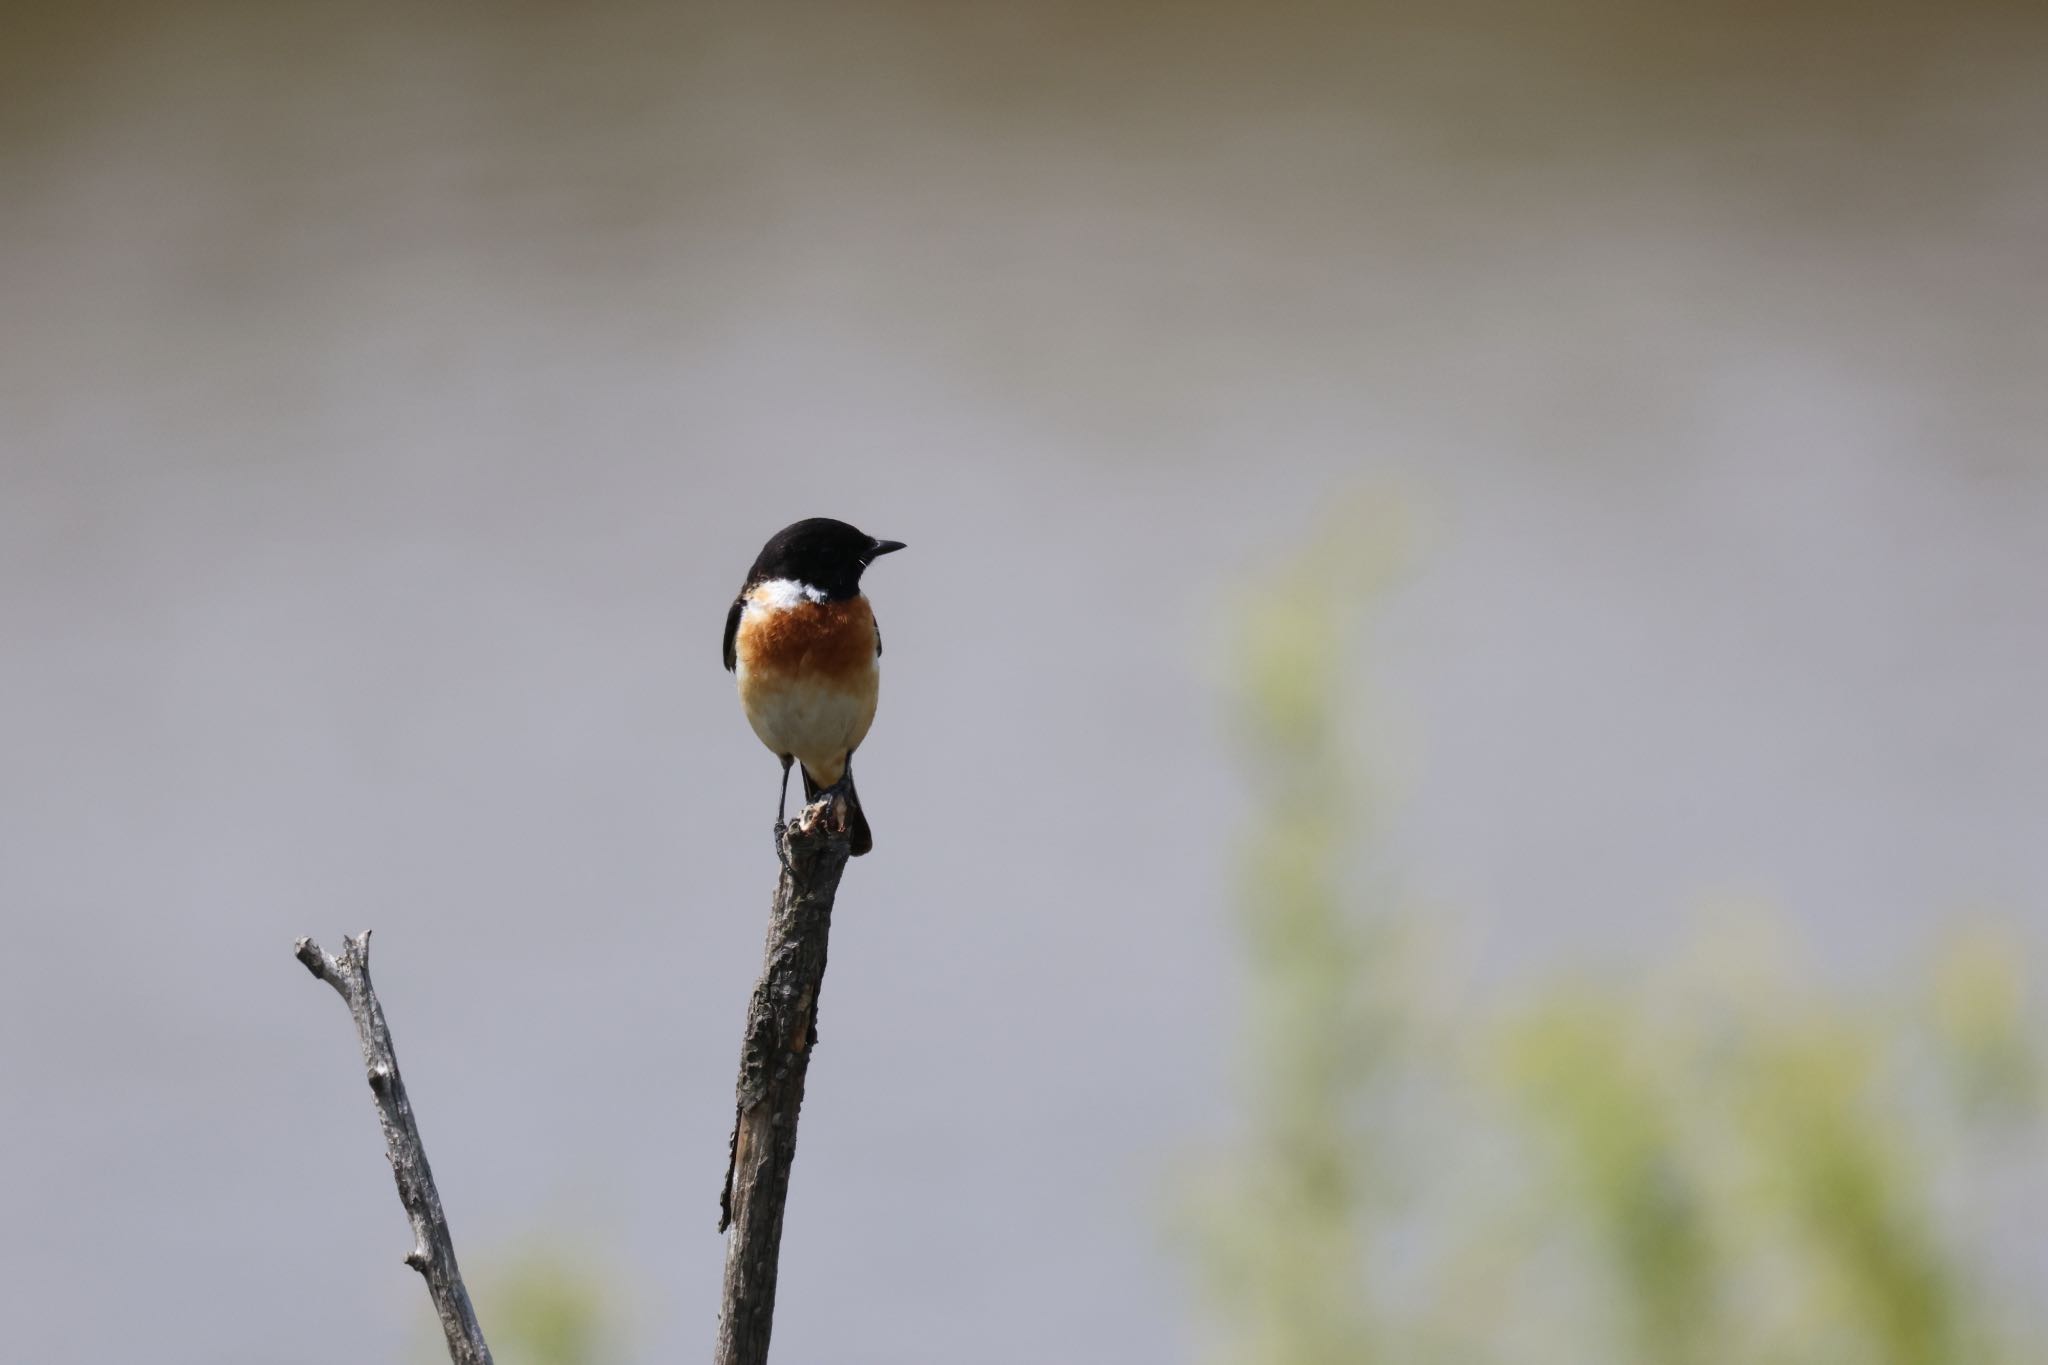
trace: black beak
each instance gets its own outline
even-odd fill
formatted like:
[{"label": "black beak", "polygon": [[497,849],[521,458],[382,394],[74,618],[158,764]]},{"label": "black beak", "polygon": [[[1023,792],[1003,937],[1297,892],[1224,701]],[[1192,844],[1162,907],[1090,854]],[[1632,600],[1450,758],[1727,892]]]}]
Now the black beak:
[{"label": "black beak", "polygon": [[870,561],[876,557],[906,548],[905,542],[892,541],[876,539],[872,541],[868,557]]}]

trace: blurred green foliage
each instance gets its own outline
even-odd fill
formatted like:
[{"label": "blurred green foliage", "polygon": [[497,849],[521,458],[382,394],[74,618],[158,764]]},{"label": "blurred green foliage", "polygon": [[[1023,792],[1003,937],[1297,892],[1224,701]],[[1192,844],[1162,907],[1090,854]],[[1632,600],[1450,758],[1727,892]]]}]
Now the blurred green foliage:
[{"label": "blurred green foliage", "polygon": [[[468,1278],[497,1365],[612,1365],[624,1357],[618,1333],[623,1321],[621,1280],[588,1245],[570,1238],[533,1236],[488,1258],[480,1272]],[[437,1324],[427,1318],[422,1325],[423,1342],[415,1353],[422,1362],[446,1359]]]},{"label": "blurred green foliage", "polygon": [[2023,959],[2007,935],[1979,925],[1933,955],[1925,990],[1862,1000],[1822,984],[1768,925],[1723,924],[1670,963],[1628,979],[1538,983],[1512,1001],[1441,998],[1424,921],[1400,908],[1373,857],[1371,798],[1353,719],[1360,711],[1357,623],[1400,561],[1401,520],[1383,509],[1343,514],[1249,595],[1233,650],[1233,715],[1257,798],[1236,898],[1249,967],[1242,1130],[1196,1186],[1191,1241],[1219,1363],[1251,1365],[1354,1365],[1359,1362],[1606,1361],[1670,1365],[1979,1365],[2047,1359],[2027,1296],[1999,1276],[1994,1213],[2013,1168],[1978,1156],[2017,1151],[2036,1182],[2042,1175],[2041,1053],[2028,1013]]}]

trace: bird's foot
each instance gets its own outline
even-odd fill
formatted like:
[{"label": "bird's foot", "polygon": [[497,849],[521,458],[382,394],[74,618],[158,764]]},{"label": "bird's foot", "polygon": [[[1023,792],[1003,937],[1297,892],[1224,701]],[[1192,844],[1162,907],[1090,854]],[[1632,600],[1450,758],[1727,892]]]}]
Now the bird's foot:
[{"label": "bird's foot", "polygon": [[830,829],[837,833],[847,833],[850,824],[851,793],[849,784],[844,779],[821,790],[817,800],[825,806],[825,819]]}]

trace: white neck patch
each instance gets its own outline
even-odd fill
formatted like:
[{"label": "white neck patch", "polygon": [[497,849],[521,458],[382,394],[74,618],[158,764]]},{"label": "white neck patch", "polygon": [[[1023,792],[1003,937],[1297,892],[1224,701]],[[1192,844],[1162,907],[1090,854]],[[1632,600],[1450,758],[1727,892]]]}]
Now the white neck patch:
[{"label": "white neck patch", "polygon": [[791,579],[772,579],[757,584],[747,592],[750,606],[772,611],[787,611],[805,602],[822,603],[827,599],[824,591],[812,585]]}]

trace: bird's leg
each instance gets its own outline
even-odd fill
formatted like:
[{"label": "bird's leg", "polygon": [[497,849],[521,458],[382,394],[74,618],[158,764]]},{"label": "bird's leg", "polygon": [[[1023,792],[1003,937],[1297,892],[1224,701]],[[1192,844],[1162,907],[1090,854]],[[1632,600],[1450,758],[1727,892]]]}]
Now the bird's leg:
[{"label": "bird's leg", "polygon": [[793,755],[780,755],[782,773],[778,799],[778,815],[772,830],[779,860],[782,856],[783,843],[782,838],[785,828],[786,798],[790,771],[793,764]]},{"label": "bird's leg", "polygon": [[842,776],[822,792],[819,795],[842,795],[851,787],[851,753],[849,752],[845,757],[842,767]]},{"label": "bird's leg", "polygon": [[[834,810],[838,809],[838,802],[847,796],[851,789],[851,751],[845,757],[840,778],[819,793],[820,798],[834,803]],[[847,822],[842,820],[834,827],[843,829]]]}]

